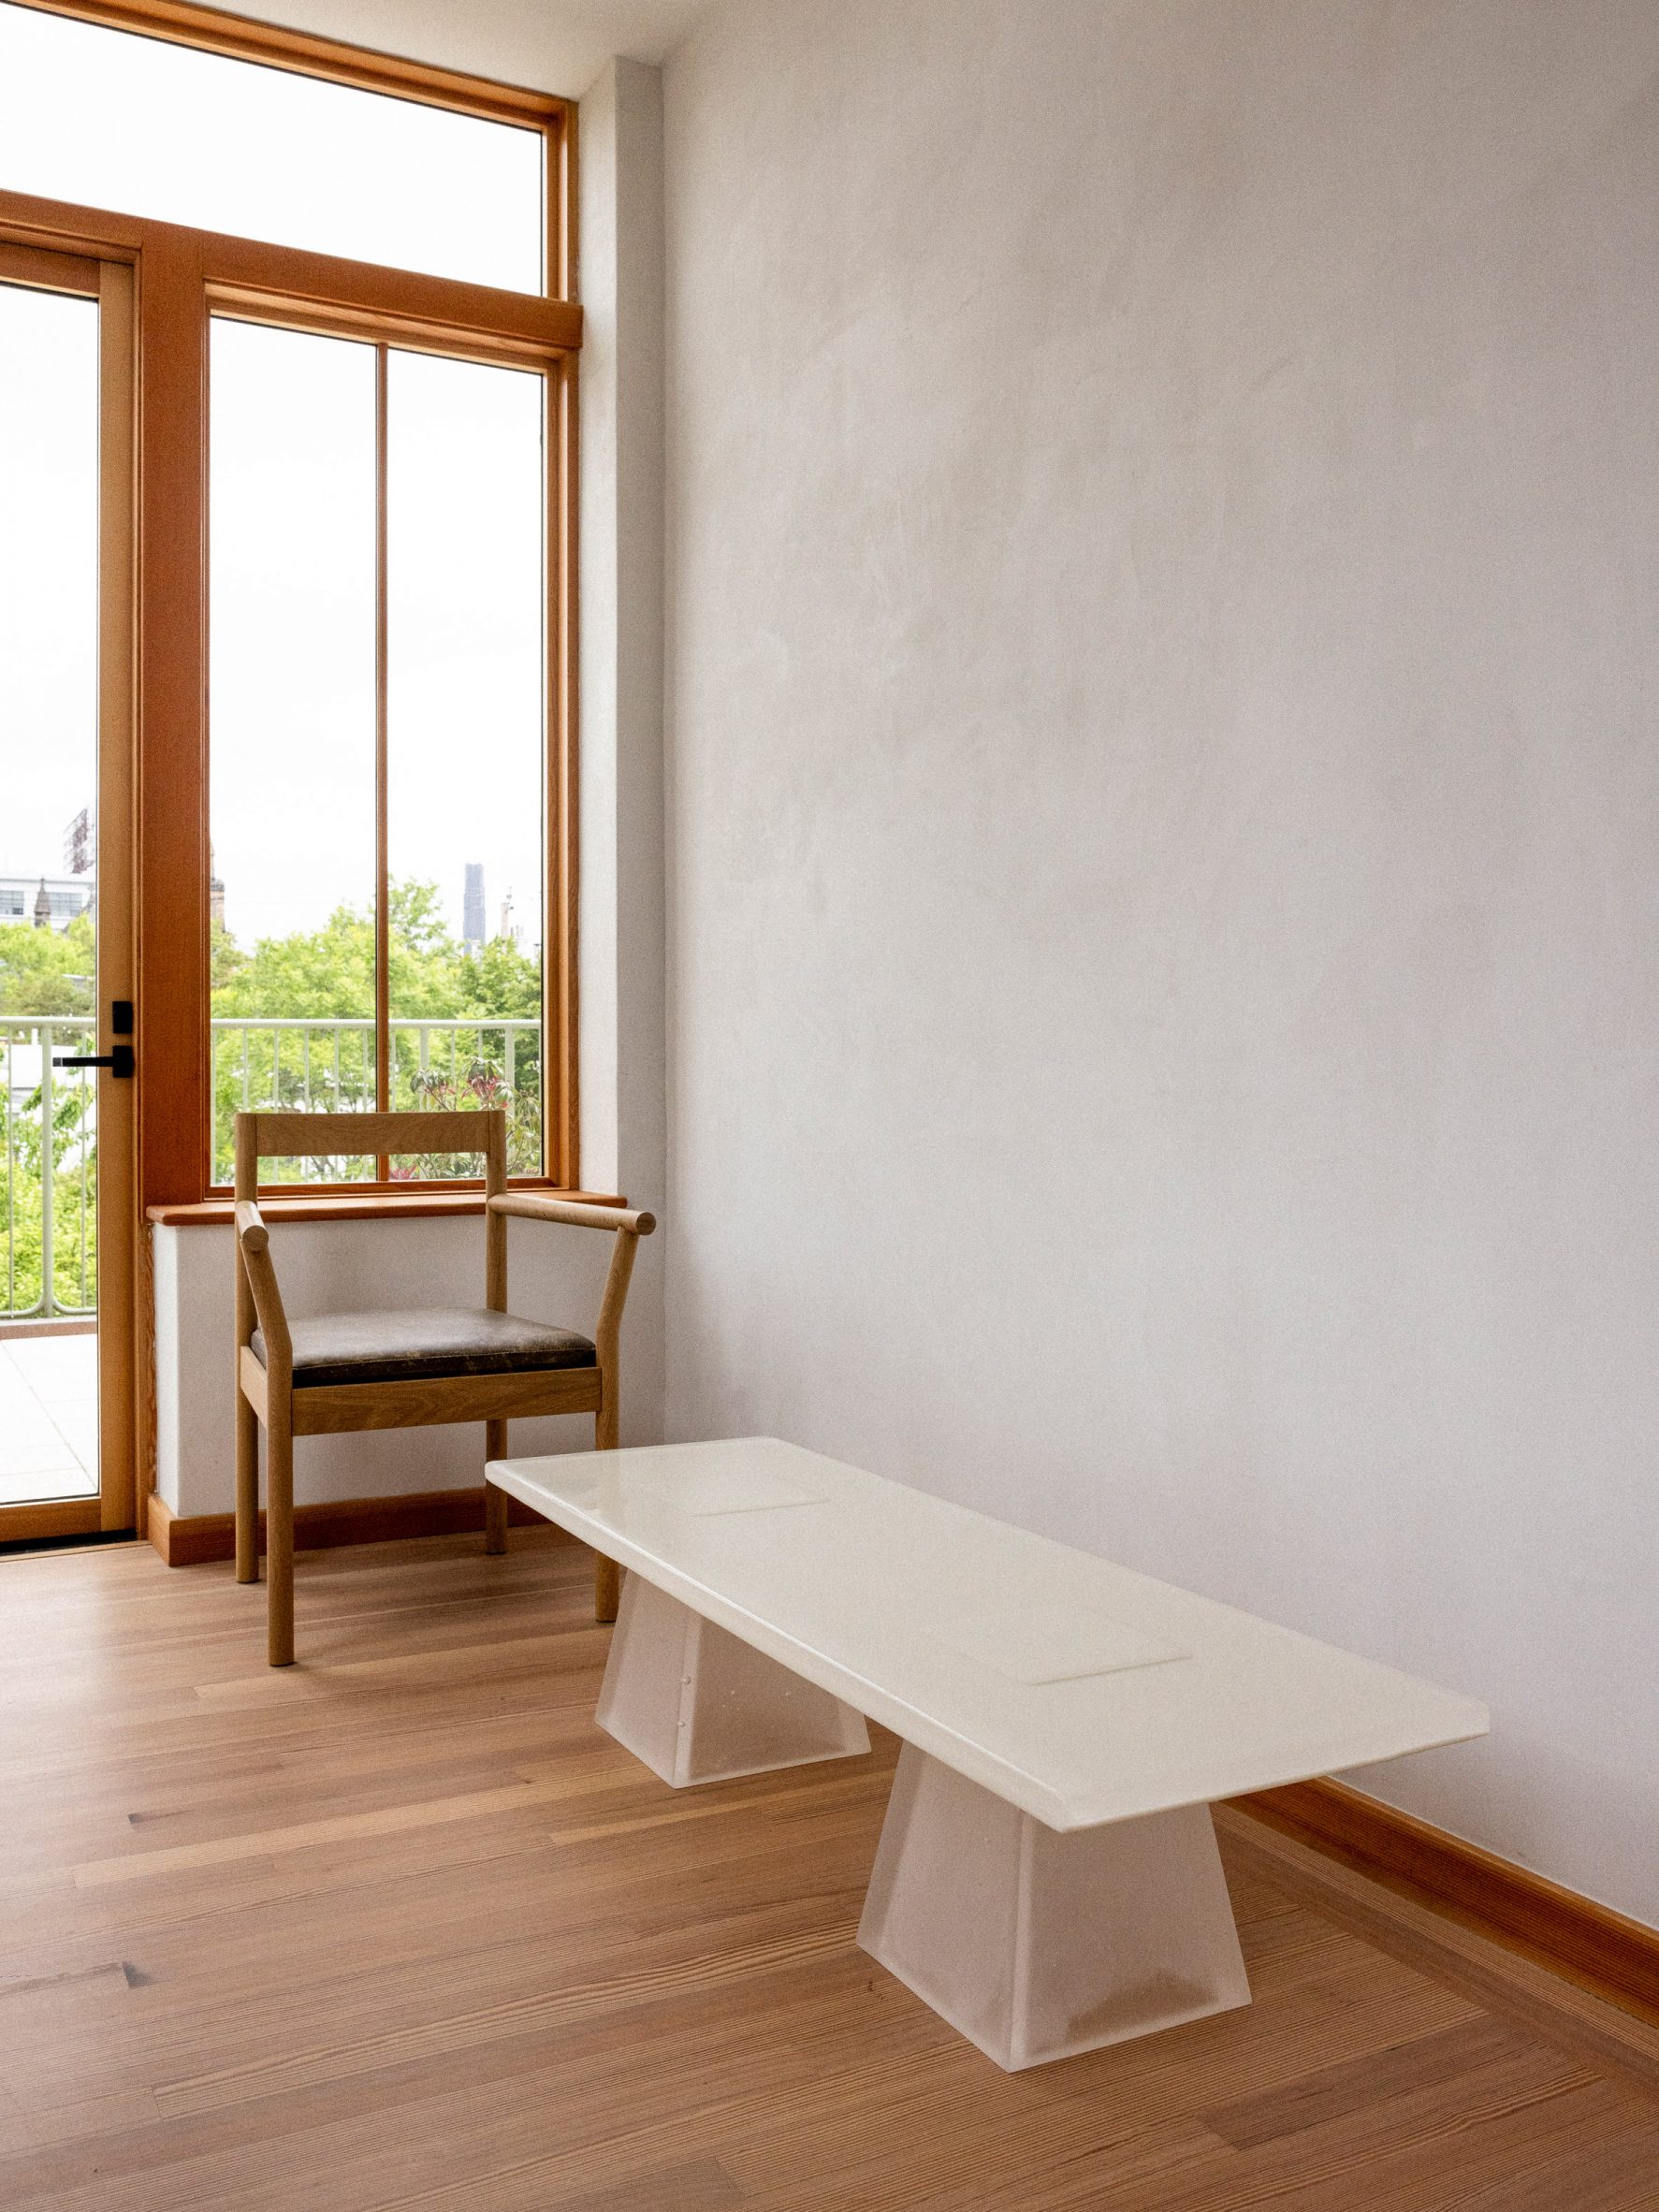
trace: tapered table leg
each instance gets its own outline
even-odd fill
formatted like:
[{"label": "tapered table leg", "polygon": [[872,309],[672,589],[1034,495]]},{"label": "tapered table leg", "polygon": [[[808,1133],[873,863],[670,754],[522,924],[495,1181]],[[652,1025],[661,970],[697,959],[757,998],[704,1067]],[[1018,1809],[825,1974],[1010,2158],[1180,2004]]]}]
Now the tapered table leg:
[{"label": "tapered table leg", "polygon": [[1057,1832],[908,1744],[903,1747],[859,1932],[859,1944],[1005,2070],[1019,2070],[1244,2005],[1250,1994],[1208,1808],[1201,1805],[1087,1829]]},{"label": "tapered table leg", "polygon": [[866,1753],[870,1744],[863,1718],[850,1708],[686,1608],[633,1573],[625,1581],[596,1716],[600,1724],[666,1782],[677,1787]]}]

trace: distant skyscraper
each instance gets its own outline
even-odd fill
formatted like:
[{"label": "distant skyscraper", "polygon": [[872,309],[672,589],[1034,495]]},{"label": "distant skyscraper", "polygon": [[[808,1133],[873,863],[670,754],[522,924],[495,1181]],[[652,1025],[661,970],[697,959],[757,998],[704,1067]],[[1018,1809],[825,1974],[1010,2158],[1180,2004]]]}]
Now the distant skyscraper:
[{"label": "distant skyscraper", "polygon": [[466,863],[465,868],[463,911],[463,942],[469,948],[482,949],[486,937],[484,871],[483,863]]},{"label": "distant skyscraper", "polygon": [[83,875],[93,872],[95,863],[95,819],[92,808],[83,808],[67,826],[65,833],[65,859],[69,874]]}]

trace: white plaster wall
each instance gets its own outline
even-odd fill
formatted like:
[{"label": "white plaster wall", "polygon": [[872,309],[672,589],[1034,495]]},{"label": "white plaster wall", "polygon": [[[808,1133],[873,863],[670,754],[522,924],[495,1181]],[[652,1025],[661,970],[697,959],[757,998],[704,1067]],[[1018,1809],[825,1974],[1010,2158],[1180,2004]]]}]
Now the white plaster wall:
[{"label": "white plaster wall", "polygon": [[1659,1506],[1655,633],[1659,321],[1659,9],[1641,0],[728,0],[668,63],[670,1433],[771,1432],[862,1462],[1480,1695],[1493,1707],[1492,1740],[1364,1776],[1379,1794],[1652,1921],[1659,1921]]},{"label": "white plaster wall", "polygon": [[[663,508],[663,234],[662,76],[658,69],[627,59],[610,65],[582,97],[579,128],[581,284],[586,321],[580,376],[580,475],[578,1065],[581,1177],[587,1188],[625,1194],[633,1204],[661,1211],[665,1163],[663,956],[662,585]],[[641,1246],[631,1288],[629,1361],[621,1420],[623,1443],[659,1440],[662,1410],[662,1270],[669,1223]]]},{"label": "white plaster wall", "polygon": [[570,97],[580,98],[615,55],[657,64],[709,4],[707,0],[264,0],[255,9],[238,9],[257,19]]},{"label": "white plaster wall", "polygon": [[[154,1228],[158,1492],[174,1512],[189,1517],[234,1509],[233,1261],[230,1228]],[[334,1311],[483,1303],[483,1220],[452,1218],[273,1225],[270,1248],[291,1319]],[[473,1487],[483,1481],[484,1425],[466,1425],[296,1440],[295,1488],[300,1504]],[[510,1310],[592,1334],[612,1240],[592,1232],[517,1221],[509,1227]],[[516,1454],[589,1448],[594,1431],[591,1416],[512,1422],[508,1440]],[[628,1359],[634,1347],[624,1320],[624,1409]]]}]

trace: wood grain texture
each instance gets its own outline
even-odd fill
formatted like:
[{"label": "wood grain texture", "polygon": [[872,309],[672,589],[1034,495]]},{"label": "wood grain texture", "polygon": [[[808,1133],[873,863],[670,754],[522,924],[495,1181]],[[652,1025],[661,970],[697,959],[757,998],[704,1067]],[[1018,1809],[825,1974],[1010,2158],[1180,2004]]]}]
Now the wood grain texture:
[{"label": "wood grain texture", "polygon": [[[256,1158],[371,1155],[378,1153],[472,1154],[485,1151],[489,1123],[504,1119],[501,1108],[474,1112],[437,1111],[342,1113],[327,1112],[264,1112],[238,1116],[238,1121],[253,1124],[251,1140]],[[237,1197],[255,1195],[239,1189]]]},{"label": "wood grain texture", "polygon": [[624,1201],[591,1201],[575,1193],[558,1194],[516,1188],[487,1200],[488,1209],[491,1216],[506,1215],[638,1236],[654,1233],[656,1218],[648,1212],[628,1210]]},{"label": "wood grain texture", "polygon": [[0,1321],[0,1341],[95,1334],[96,1324],[83,1319],[25,1320]]},{"label": "wood grain texture", "polygon": [[[374,593],[374,859],[375,881],[373,909],[375,1100],[379,1115],[386,1116],[392,1104],[390,1026],[390,936],[387,766],[388,761],[388,366],[386,342],[378,340],[374,346],[375,589]],[[384,1146],[376,1146],[375,1179],[381,1183],[391,1180],[391,1163]]]},{"label": "wood grain texture", "polygon": [[210,1038],[205,979],[209,931],[208,891],[205,516],[206,484],[207,325],[199,240],[188,231],[169,228],[143,249],[138,293],[138,534],[137,635],[138,738],[136,901],[138,917],[137,1077],[139,1201],[199,1195],[207,1163]]},{"label": "wood grain texture", "polygon": [[295,1433],[302,1435],[527,1418],[598,1410],[601,1398],[600,1370],[592,1365],[527,1374],[502,1374],[418,1379],[410,1382],[315,1386],[293,1392]]},{"label": "wood grain texture", "polygon": [[[552,418],[547,425],[548,561],[546,889],[552,935],[544,965],[543,1012],[546,1070],[544,1169],[557,1183],[573,1187],[580,1182],[577,919],[579,910],[580,729],[579,702],[579,355],[573,346],[550,363],[545,389]],[[556,241],[561,292],[574,299],[577,289],[576,108],[571,107],[560,141],[558,177],[548,176],[556,205],[548,236]]]},{"label": "wood grain texture", "polygon": [[97,260],[0,241],[0,282],[12,283],[96,299],[100,287],[101,265]]},{"label": "wood grain texture", "polygon": [[1499,1935],[1473,1928],[1465,1918],[1418,1899],[1230,1806],[1215,1808],[1217,1831],[1230,1839],[1234,1857],[1273,1880],[1288,1872],[1327,1915],[1384,1948],[1430,1961],[1438,1977],[1486,2005],[1498,1999],[1506,2013],[1542,2035],[1577,2045],[1608,2073],[1634,2078],[1650,2093],[1659,2094],[1659,2030],[1623,2005],[1614,2004],[1519,1952]]},{"label": "wood grain texture", "polygon": [[[469,1113],[239,1113],[235,1118],[236,1561],[239,1583],[256,1580],[262,1524],[267,1571],[269,1656],[273,1668],[293,1664],[294,1446],[296,1436],[484,1421],[487,1458],[505,1455],[510,1419],[592,1411],[599,1444],[613,1444],[620,1319],[632,1261],[613,1259],[600,1312],[596,1364],[525,1373],[452,1375],[295,1389],[290,1334],[265,1223],[255,1196],[264,1157],[313,1157],[365,1145],[377,1153],[383,1176],[395,1155],[484,1150],[487,1210],[486,1295],[491,1310],[505,1308],[508,1253],[504,1220],[498,1215],[506,1177],[505,1116],[500,1108]],[[605,1227],[630,1254],[646,1217],[617,1210],[575,1208],[577,1225]],[[503,1504],[486,1481],[486,1550],[503,1551],[508,1522]],[[596,1619],[614,1619],[613,1568],[596,1566]],[[258,1523],[258,1433],[248,1419],[250,1409],[264,1435],[267,1509]],[[378,961],[381,1046],[385,1044],[384,959]],[[250,1345],[255,1318],[265,1345],[262,1366]],[[384,745],[377,776],[384,798]],[[385,860],[385,807],[378,847]]]},{"label": "wood grain texture", "polygon": [[[306,1550],[454,1535],[481,1528],[487,1503],[482,1488],[459,1488],[443,1491],[295,1506],[296,1550]],[[148,1499],[147,1536],[166,1564],[184,1567],[235,1557],[235,1514],[177,1516],[157,1494]],[[510,1520],[513,1527],[546,1528],[549,1525],[518,1501],[510,1501]],[[263,1516],[257,1523],[263,1542]]]},{"label": "wood grain texture", "polygon": [[[237,1347],[237,1371],[240,1398],[259,1422],[269,1418],[269,1386],[267,1371],[247,1342]],[[239,1449],[238,1470],[239,1492],[240,1496],[244,1475],[250,1482],[253,1477],[253,1463],[251,1459],[245,1468]],[[247,1502],[256,1505],[256,1494],[251,1490],[246,1494]],[[240,1403],[238,1410],[240,1423],[242,1406]]]},{"label": "wood grain texture", "polygon": [[[381,1218],[475,1217],[485,1214],[486,1199],[482,1184],[469,1186],[462,1181],[458,1191],[384,1191],[359,1188],[357,1194],[308,1191],[289,1198],[269,1190],[260,1198],[261,1210],[269,1227],[289,1222],[332,1221]],[[183,1204],[156,1204],[147,1208],[147,1218],[153,1225],[181,1228],[217,1228],[233,1223],[232,1200],[222,1198]],[[623,1197],[574,1191],[561,1194],[589,1207],[625,1207]]]},{"label": "wood grain texture", "polygon": [[1659,1930],[1333,1780],[1325,1779],[1257,1794],[1239,1804],[1280,1829],[1462,1917],[1487,1932],[1498,1931],[1525,1954],[1568,1974],[1595,1993],[1630,2007],[1652,2025],[1659,2026]]},{"label": "wood grain texture", "polygon": [[24,0],[24,4],[122,30],[156,36],[217,52],[523,125],[560,126],[568,106],[556,95],[531,88],[512,86],[399,55],[386,53],[183,0]]},{"label": "wood grain texture", "polygon": [[[115,1041],[111,1020],[115,999],[135,1000],[138,989],[137,849],[138,778],[136,647],[138,488],[137,299],[134,269],[125,261],[99,264],[99,512],[97,895],[98,1053],[108,1053]],[[140,1488],[142,1374],[153,1366],[139,1250],[145,1243],[138,1204],[138,1125],[132,1082],[99,1076],[97,1104],[98,1432],[101,1525],[105,1531],[133,1530],[138,1524]]]},{"label": "wood grain texture", "polygon": [[102,1526],[101,1500],[95,1497],[0,1506],[0,1544],[29,1543],[97,1532]]},{"label": "wood grain texture", "polygon": [[1243,1813],[1217,1819],[1256,2000],[1251,2007],[1024,2075],[1001,2075],[851,1941],[893,1767],[890,1738],[867,1758],[673,1793],[594,1726],[593,1703],[608,1637],[588,1619],[588,1554],[540,1531],[488,1559],[476,1536],[326,1553],[298,1583],[301,1664],[272,1675],[253,1632],[260,1602],[220,1564],[167,1575],[147,1548],[0,1562],[0,1659],[7,1687],[0,1770],[9,1832],[0,1881],[0,2199],[10,2212],[159,2212],[188,2204],[231,2212],[687,2212],[725,2205],[824,2212],[1643,2212],[1659,2190],[1659,2035]]}]

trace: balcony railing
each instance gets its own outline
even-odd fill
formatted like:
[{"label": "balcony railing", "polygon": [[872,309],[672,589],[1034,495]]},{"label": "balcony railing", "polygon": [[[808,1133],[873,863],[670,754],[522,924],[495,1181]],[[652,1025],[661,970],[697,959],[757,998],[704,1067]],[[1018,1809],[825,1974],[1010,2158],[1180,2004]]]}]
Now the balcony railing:
[{"label": "balcony railing", "polygon": [[53,1056],[95,1052],[95,1026],[87,1017],[0,1018],[0,1114],[4,1120],[3,1189],[0,1193],[0,1317],[45,1320],[91,1316],[96,1304],[96,1190],[95,1083],[89,1070],[54,1069]]},{"label": "balcony railing", "polygon": [[[4,1117],[4,1186],[0,1193],[0,1319],[90,1317],[96,1306],[96,1190],[95,1081],[88,1071],[54,1069],[53,1056],[95,1052],[95,1025],[85,1017],[0,1017],[0,1113]],[[369,1019],[236,1018],[212,1020],[214,1180],[231,1180],[235,1113],[244,1110],[370,1111],[375,1103],[374,1026]],[[542,1171],[541,1023],[533,1018],[466,1018],[391,1021],[389,1104],[395,1109],[504,1107],[508,1117],[510,1172],[531,1175]],[[372,1157],[268,1163],[265,1172],[298,1180],[364,1180],[376,1173]],[[392,1161],[395,1178],[456,1178],[481,1173],[481,1160],[469,1155]]]},{"label": "balcony railing", "polygon": [[[233,1173],[234,1116],[240,1110],[367,1112],[375,1106],[374,1025],[371,1019],[236,1018],[213,1019],[214,1098],[214,1180],[228,1183]],[[536,1018],[393,1019],[390,1023],[389,1107],[394,1111],[500,1106],[507,1111],[509,1172],[529,1175],[542,1171],[541,1023]],[[266,1175],[298,1180],[372,1180],[376,1163],[366,1157],[268,1163]],[[393,1177],[452,1178],[479,1174],[482,1161],[468,1155],[392,1161]]]}]

